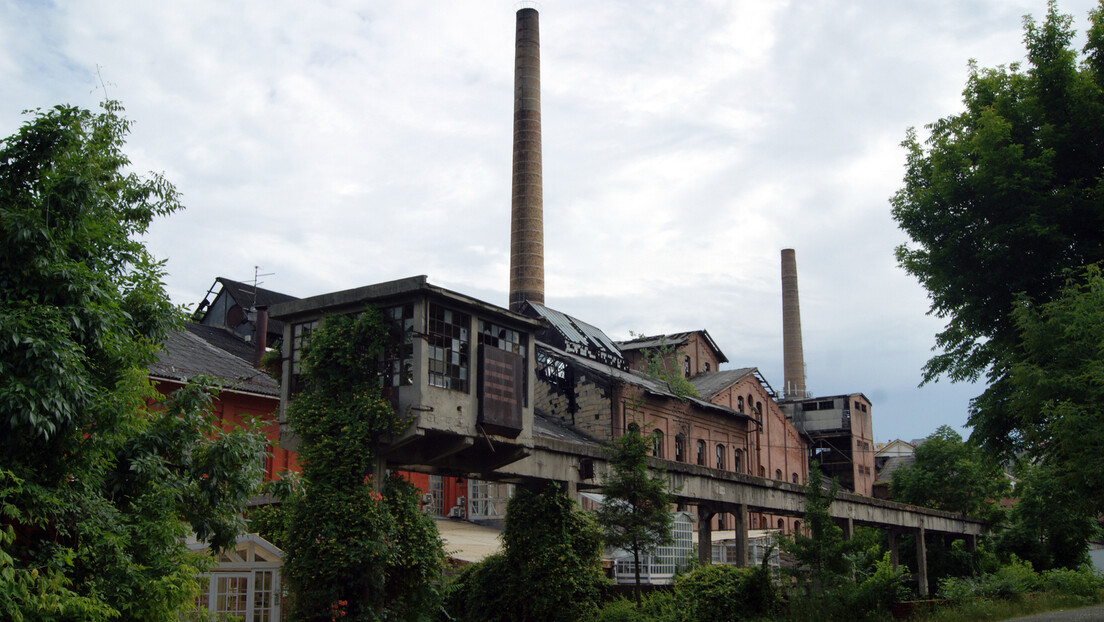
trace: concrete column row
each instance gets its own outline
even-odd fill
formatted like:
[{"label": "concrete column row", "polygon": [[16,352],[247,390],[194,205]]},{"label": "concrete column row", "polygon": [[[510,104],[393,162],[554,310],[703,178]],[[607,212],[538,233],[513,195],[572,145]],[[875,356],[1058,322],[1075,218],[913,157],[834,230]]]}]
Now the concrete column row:
[{"label": "concrete column row", "polygon": [[[698,560],[701,565],[712,564],[712,520],[719,512],[731,512],[735,517],[736,565],[742,567],[747,565],[748,540],[747,535],[747,506],[743,504],[727,504],[722,508],[716,506],[703,504],[698,506]],[[887,528],[887,541],[891,562],[895,568],[899,566],[898,536],[906,531],[914,534],[916,542],[915,549],[916,553],[918,590],[922,597],[927,597],[930,593],[927,571],[926,554],[926,530],[922,520],[916,529]],[[854,521],[849,518],[841,523],[846,540],[854,536]],[[977,539],[973,534],[965,536],[968,550],[972,553],[976,553]]]}]

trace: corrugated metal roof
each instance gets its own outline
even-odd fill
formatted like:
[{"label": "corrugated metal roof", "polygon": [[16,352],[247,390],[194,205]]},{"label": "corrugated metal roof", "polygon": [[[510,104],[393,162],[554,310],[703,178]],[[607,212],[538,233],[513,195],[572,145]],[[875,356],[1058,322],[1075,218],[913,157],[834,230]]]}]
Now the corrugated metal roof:
[{"label": "corrugated metal roof", "polygon": [[628,368],[623,356],[615,343],[602,331],[594,326],[563,313],[530,301],[528,304],[560,334],[565,342],[565,350],[570,353],[580,355],[624,370]]}]

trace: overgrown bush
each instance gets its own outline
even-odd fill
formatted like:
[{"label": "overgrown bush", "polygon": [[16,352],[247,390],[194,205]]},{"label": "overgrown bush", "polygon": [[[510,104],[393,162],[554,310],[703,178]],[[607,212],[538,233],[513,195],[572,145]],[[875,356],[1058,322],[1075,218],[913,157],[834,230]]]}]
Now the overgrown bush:
[{"label": "overgrown bush", "polygon": [[691,621],[737,620],[767,616],[778,610],[781,602],[779,593],[772,580],[769,567],[739,568],[726,565],[710,565],[700,567],[691,572],[675,579],[675,599],[681,619]]},{"label": "overgrown bush", "polygon": [[1042,581],[1043,589],[1047,591],[1083,599],[1086,604],[1099,600],[1104,589],[1104,576],[1095,572],[1091,566],[1084,566],[1077,570],[1065,569],[1054,569],[1046,571],[1042,574]]},{"label": "overgrown bush", "polygon": [[1042,579],[1033,569],[1030,563],[1013,555],[1008,563],[1003,565],[994,572],[970,578],[948,578],[941,583],[938,596],[958,602],[962,602],[972,598],[1013,599],[1042,587]]},{"label": "overgrown bush", "polygon": [[504,551],[466,569],[448,589],[444,619],[482,622],[528,620],[573,622],[592,619],[597,613],[601,588],[606,582],[600,567],[600,532],[592,516],[582,510],[555,485],[538,492],[520,488],[509,502],[503,535]]}]

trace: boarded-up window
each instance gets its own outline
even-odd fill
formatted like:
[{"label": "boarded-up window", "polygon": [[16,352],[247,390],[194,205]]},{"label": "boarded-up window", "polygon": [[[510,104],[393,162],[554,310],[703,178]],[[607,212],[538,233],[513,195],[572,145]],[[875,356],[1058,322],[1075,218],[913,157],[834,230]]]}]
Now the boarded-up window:
[{"label": "boarded-up window", "polygon": [[486,431],[508,437],[517,437],[522,429],[522,418],[524,359],[518,355],[498,348],[481,345],[479,351],[479,423]]}]

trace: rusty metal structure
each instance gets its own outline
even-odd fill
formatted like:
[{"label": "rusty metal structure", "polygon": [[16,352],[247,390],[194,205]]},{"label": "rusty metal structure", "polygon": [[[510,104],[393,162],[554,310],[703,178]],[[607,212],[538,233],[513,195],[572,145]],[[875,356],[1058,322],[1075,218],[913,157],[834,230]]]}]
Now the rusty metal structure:
[{"label": "rusty metal structure", "polygon": [[512,177],[510,279],[509,309],[520,313],[526,300],[539,304],[544,304],[543,206],[540,95],[540,68],[538,12],[530,7],[517,11],[516,26]]}]

